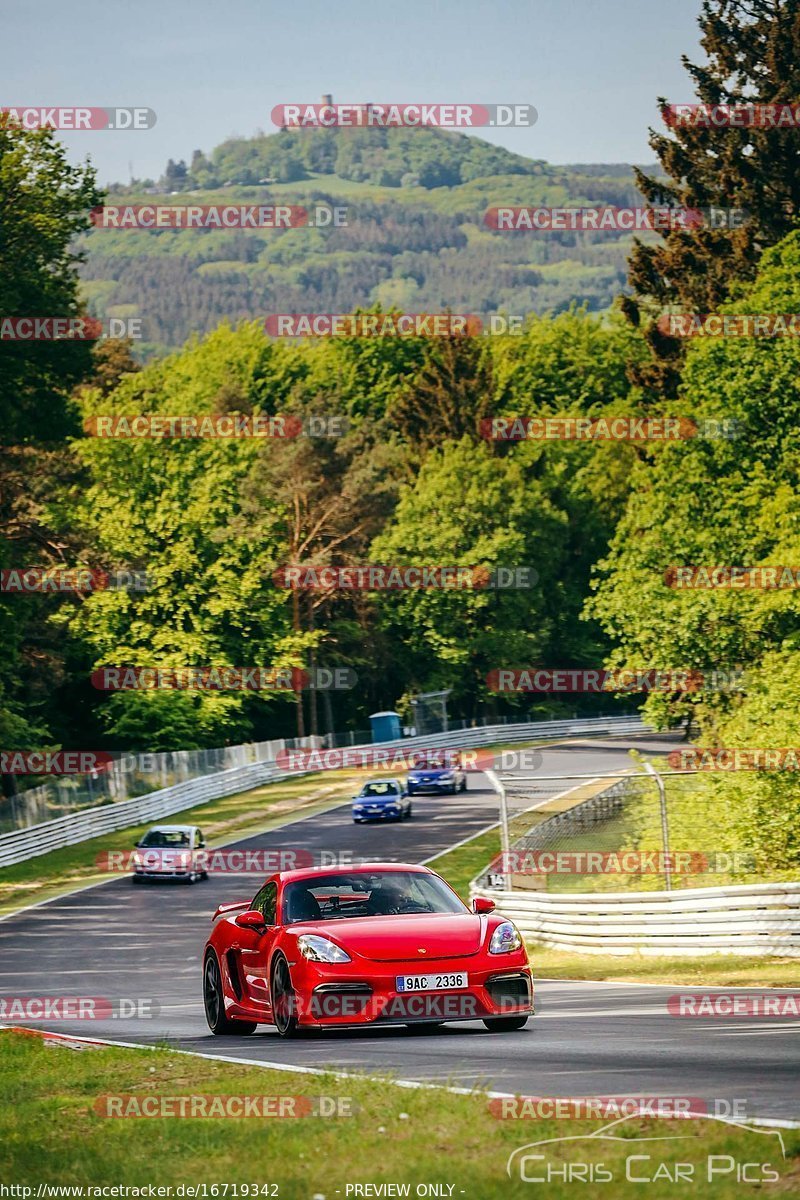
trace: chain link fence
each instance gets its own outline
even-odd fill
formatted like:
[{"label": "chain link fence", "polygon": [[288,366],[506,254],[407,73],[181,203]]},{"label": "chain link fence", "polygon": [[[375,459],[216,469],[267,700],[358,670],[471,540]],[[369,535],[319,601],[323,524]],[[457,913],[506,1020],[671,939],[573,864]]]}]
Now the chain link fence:
[{"label": "chain link fence", "polygon": [[[501,829],[503,808],[508,832],[504,852],[476,880],[476,886],[565,893],[668,890],[756,883],[785,877],[754,842],[731,777],[710,781],[696,772],[673,772],[633,763],[626,772],[606,773],[583,779],[567,775],[554,779],[501,775]],[[785,872],[787,879],[798,872]]]}]

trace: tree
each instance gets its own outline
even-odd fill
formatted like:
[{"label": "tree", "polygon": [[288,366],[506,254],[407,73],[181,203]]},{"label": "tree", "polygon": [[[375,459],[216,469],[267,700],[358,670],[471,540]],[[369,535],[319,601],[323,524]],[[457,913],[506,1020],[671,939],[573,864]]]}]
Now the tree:
[{"label": "tree", "polygon": [[[586,605],[617,645],[611,664],[632,669],[695,670],[706,673],[756,669],[768,651],[797,653],[800,631],[795,591],[751,589],[679,590],[670,571],[679,566],[745,566],[796,564],[800,559],[800,349],[795,338],[712,338],[693,345],[687,353],[684,394],[674,410],[697,423],[716,422],[716,432],[734,436],[700,437],[664,446],[635,466],[630,497],[607,558],[598,567],[595,597]],[[794,233],[765,253],[757,279],[738,300],[723,306],[725,312],[795,312],[800,304],[800,234]],[[649,711],[666,722],[693,710],[707,731],[740,702],[731,692],[683,694],[648,700]]]},{"label": "tree", "polygon": [[[45,513],[56,491],[74,479],[74,466],[63,439],[78,428],[70,402],[70,390],[92,371],[92,350],[90,341],[64,338],[56,341],[3,340],[0,356],[0,426],[3,448],[0,460],[0,566],[52,565],[63,560],[65,540]],[[77,267],[83,256],[75,249],[75,236],[89,227],[88,211],[103,200],[90,165],[70,166],[63,148],[49,130],[25,130],[0,116],[0,315],[7,317],[79,318],[82,314]],[[60,714],[54,695],[63,672],[64,652],[47,629],[47,619],[55,603],[50,597],[0,596],[0,744],[13,747],[41,745],[51,734],[50,721]]]},{"label": "tree", "polygon": [[[629,281],[635,295],[624,303],[627,313],[635,323],[672,304],[697,313],[712,312],[728,297],[737,281],[753,279],[761,253],[796,227],[800,216],[800,147],[796,128],[721,127],[696,124],[675,126],[670,135],[651,131],[650,143],[664,170],[665,179],[635,171],[639,188],[649,202],[696,209],[745,209],[747,222],[737,229],[671,229],[660,242],[644,244],[637,239],[630,260]],[[700,66],[682,58],[702,105],[789,104],[794,107],[800,91],[800,3],[796,0],[704,0],[699,21],[708,62]],[[635,367],[635,380],[657,391],[676,394],[682,359],[682,345],[649,322],[646,331],[653,361]]]}]

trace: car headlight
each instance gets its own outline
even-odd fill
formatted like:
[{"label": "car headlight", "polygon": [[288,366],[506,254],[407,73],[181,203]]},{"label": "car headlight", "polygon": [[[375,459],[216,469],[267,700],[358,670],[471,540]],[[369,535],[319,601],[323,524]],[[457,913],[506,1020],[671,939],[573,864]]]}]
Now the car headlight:
[{"label": "car headlight", "polygon": [[141,854],[135,851],[132,856],[132,861],[134,865],[143,865],[143,858]]},{"label": "car headlight", "polygon": [[454,782],[455,777],[453,771],[444,773],[440,777],[440,781],[449,783]]},{"label": "car headlight", "polygon": [[499,925],[495,930],[492,936],[489,947],[489,953],[494,954],[508,953],[520,949],[522,942],[521,936],[512,922],[506,921]]},{"label": "car headlight", "polygon": [[360,803],[356,804],[354,804],[353,809],[354,807],[354,811],[363,811],[364,805]]},{"label": "car headlight", "polygon": [[328,963],[343,963],[351,961],[350,956],[340,947],[328,939],[317,935],[309,934],[298,936],[298,947],[303,957],[309,960]]}]

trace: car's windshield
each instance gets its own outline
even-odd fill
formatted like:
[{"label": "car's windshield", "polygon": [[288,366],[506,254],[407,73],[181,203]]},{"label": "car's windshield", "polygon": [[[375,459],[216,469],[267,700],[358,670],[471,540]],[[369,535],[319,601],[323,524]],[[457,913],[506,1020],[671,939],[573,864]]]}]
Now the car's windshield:
[{"label": "car's windshield", "polygon": [[395,782],[389,782],[378,781],[365,784],[360,795],[370,797],[382,797],[386,796],[397,795],[398,788]]},{"label": "car's windshield", "polygon": [[463,913],[469,911],[459,898],[437,877],[422,872],[400,871],[378,871],[352,874],[342,873],[310,878],[289,883],[283,892],[283,919],[285,923],[304,921],[391,915],[445,913]]},{"label": "car's windshield", "polygon": [[186,831],[150,830],[139,844],[144,847],[153,848],[178,848],[190,846],[190,834]]}]

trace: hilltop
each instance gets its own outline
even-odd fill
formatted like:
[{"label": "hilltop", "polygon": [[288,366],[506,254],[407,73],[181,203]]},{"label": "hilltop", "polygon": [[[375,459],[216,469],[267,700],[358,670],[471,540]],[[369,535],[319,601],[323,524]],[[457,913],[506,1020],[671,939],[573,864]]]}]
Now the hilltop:
[{"label": "hilltop", "polygon": [[344,312],[378,303],[410,311],[449,308],[462,312],[561,312],[577,301],[592,310],[605,310],[625,285],[625,261],[631,238],[625,235],[576,233],[498,234],[483,225],[485,209],[498,204],[555,206],[628,205],[639,201],[631,167],[625,164],[554,165],[526,158],[472,136],[436,130],[290,130],[226,140],[207,155],[197,150],[188,165],[170,160],[161,180],[111,186],[107,203],[229,204],[320,203],[348,206],[347,225],[340,228],[267,230],[95,230],[83,240],[88,259],[81,273],[90,309],[97,316],[142,316],[146,343],[139,348],[144,357],[178,347],[194,332],[205,333],[225,319],[255,318],[273,312]]}]

